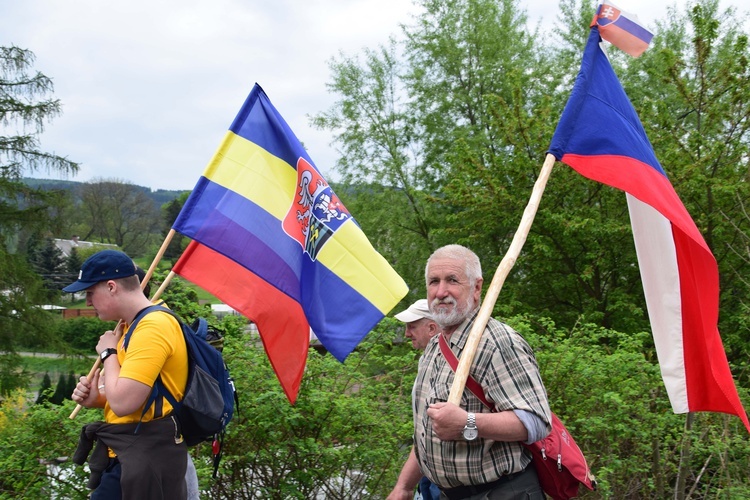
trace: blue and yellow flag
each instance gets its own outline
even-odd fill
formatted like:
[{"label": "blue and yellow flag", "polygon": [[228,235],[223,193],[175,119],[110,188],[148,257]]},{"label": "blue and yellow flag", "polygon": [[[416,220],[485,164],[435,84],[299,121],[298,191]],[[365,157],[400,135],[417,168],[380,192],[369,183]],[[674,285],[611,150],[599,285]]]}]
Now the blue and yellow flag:
[{"label": "blue and yellow flag", "polygon": [[258,327],[266,352],[288,398],[294,403],[304,369],[312,332],[326,349],[342,362],[361,340],[409,291],[403,280],[372,246],[354,219],[319,172],[299,141],[257,83],[232,124],[217,152],[202,175],[173,226],[175,230],[194,240],[174,267],[175,272],[207,290],[252,320]]}]

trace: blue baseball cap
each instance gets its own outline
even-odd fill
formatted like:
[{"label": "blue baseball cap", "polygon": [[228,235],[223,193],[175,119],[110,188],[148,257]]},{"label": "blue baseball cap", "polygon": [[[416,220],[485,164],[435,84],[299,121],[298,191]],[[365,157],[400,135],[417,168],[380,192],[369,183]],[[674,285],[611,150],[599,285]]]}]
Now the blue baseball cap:
[{"label": "blue baseball cap", "polygon": [[136,266],[132,259],[122,252],[114,250],[103,250],[89,257],[83,264],[76,281],[61,291],[71,293],[84,290],[100,282],[115,279],[125,278],[136,274]]}]

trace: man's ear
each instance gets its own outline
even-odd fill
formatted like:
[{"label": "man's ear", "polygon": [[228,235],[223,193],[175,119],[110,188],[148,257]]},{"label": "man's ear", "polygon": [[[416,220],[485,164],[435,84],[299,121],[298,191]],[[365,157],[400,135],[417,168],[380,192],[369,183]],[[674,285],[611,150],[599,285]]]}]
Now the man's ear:
[{"label": "man's ear", "polygon": [[473,292],[476,306],[482,305],[481,304],[481,295],[482,291],[483,279],[484,278],[480,277],[476,280],[474,291]]},{"label": "man's ear", "polygon": [[429,335],[430,337],[434,336],[439,332],[439,328],[437,324],[433,321],[430,321],[428,325],[429,331]]}]

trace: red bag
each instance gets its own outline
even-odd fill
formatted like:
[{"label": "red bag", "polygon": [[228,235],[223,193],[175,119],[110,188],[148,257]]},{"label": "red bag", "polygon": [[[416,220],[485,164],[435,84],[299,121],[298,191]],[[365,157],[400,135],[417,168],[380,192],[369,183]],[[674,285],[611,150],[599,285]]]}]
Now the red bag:
[{"label": "red bag", "polygon": [[[552,430],[547,437],[530,445],[523,444],[532,454],[534,465],[543,491],[554,500],[569,500],[578,496],[579,485],[582,484],[591,490],[596,490],[596,482],[588,466],[584,455],[564,425],[556,415],[552,412],[551,419]],[[479,383],[469,375],[466,382],[466,387],[486,406],[492,411],[496,411],[495,406],[486,399]],[[439,341],[441,351],[455,373],[458,361],[441,333]]]},{"label": "red bag", "polygon": [[552,412],[552,430],[547,437],[530,445],[524,445],[532,454],[533,460],[540,483],[545,493],[555,500],[567,500],[578,496],[579,485],[582,484],[590,490],[595,490],[596,482],[588,466],[584,455],[564,425],[556,415]]}]

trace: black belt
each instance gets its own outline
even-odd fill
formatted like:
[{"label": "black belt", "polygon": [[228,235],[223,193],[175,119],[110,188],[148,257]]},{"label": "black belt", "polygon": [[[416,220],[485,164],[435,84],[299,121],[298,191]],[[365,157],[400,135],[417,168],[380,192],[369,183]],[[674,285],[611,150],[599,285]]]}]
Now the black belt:
[{"label": "black belt", "polygon": [[477,494],[492,490],[505,483],[526,472],[526,468],[524,470],[514,473],[502,476],[498,479],[492,482],[476,485],[467,485],[450,488],[440,488],[442,492],[451,500],[459,500],[467,498]]}]

